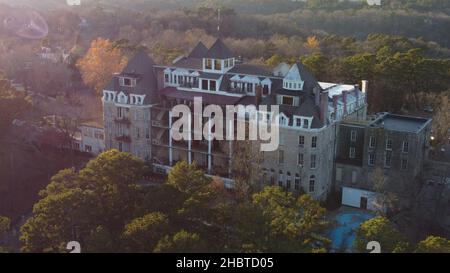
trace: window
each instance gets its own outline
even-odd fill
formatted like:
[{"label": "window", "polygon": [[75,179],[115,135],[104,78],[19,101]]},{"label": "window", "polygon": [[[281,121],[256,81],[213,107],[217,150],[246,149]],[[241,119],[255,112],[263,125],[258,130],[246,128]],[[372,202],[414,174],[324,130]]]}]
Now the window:
[{"label": "window", "polygon": [[269,85],[265,85],[267,84],[263,85],[263,95],[268,95],[269,93]]},{"label": "window", "polygon": [[205,62],[205,69],[213,70],[211,69],[213,69],[212,66],[212,59],[206,59]]},{"label": "window", "polygon": [[317,146],[317,136],[313,136],[311,140],[312,142],[311,141],[311,146],[312,148],[316,148]]},{"label": "window", "polygon": [[138,127],[136,127],[136,138],[139,139],[140,137],[140,128]]},{"label": "window", "polygon": [[253,84],[251,83],[247,83],[246,86],[247,86],[246,91],[248,93],[253,93]]},{"label": "window", "polygon": [[210,81],[210,86],[209,90],[212,91],[216,91],[216,81]]},{"label": "window", "polygon": [[133,82],[131,78],[123,78],[122,82],[122,86],[130,87],[132,86],[132,82]]},{"label": "window", "polygon": [[283,185],[283,171],[280,170],[279,173],[278,182],[278,184],[281,188]]},{"label": "window", "polygon": [[279,119],[279,121],[280,125],[284,126],[288,126],[288,120],[285,116],[281,115]]},{"label": "window", "polygon": [[92,146],[88,145],[85,145],[85,152],[92,152]]},{"label": "window", "polygon": [[216,60],[218,59],[214,60],[214,70],[218,70],[218,71],[222,70],[221,64],[221,60]]},{"label": "window", "polygon": [[311,156],[310,167],[311,169],[315,169],[316,167],[316,158],[317,158],[315,154],[312,154]]},{"label": "window", "polygon": [[302,135],[300,135],[299,138],[299,145],[303,147],[305,142],[305,137]]},{"label": "window", "polygon": [[392,139],[389,139],[389,137],[386,141],[386,150],[392,150]]},{"label": "window", "polygon": [[356,141],[357,136],[357,132],[354,130],[352,130],[351,133],[351,141],[354,142]]},{"label": "window", "polygon": [[226,59],[224,62],[225,69],[226,68],[230,67],[229,66],[229,59]]},{"label": "window", "polygon": [[368,165],[370,166],[374,166],[375,164],[375,154],[373,153],[369,153],[368,161]]},{"label": "window", "polygon": [[336,168],[336,181],[341,182],[342,180],[342,168]]},{"label": "window", "polygon": [[315,188],[315,176],[313,175],[310,176],[309,185],[309,192],[314,192]]},{"label": "window", "polygon": [[304,157],[303,153],[299,153],[298,156],[298,163],[296,163],[300,166],[303,166],[304,162]]},{"label": "window", "polygon": [[284,162],[284,152],[283,150],[279,150],[278,155],[278,162],[279,164],[283,164]]},{"label": "window", "polygon": [[118,147],[120,152],[124,151],[123,150],[123,146],[122,142],[118,142]]},{"label": "window", "polygon": [[297,127],[301,127],[301,120],[302,122],[301,118],[296,118],[295,121],[296,121],[296,125]]},{"label": "window", "polygon": [[409,151],[409,143],[408,141],[404,141],[403,143],[402,150],[403,153],[408,153]]},{"label": "window", "polygon": [[202,80],[202,90],[208,90],[208,80]]},{"label": "window", "polygon": [[385,166],[386,168],[390,168],[391,167],[392,159],[392,152],[390,151],[386,151],[385,158]]},{"label": "window", "polygon": [[169,83],[169,75],[167,74],[165,74],[164,77],[166,83]]},{"label": "window", "polygon": [[294,187],[295,190],[298,191],[299,191],[300,187],[301,181],[299,174],[295,174]]},{"label": "window", "polygon": [[291,173],[289,172],[287,172],[286,187],[287,190],[290,190],[291,188]]},{"label": "window", "polygon": [[352,183],[355,184],[357,180],[357,171],[356,170],[352,170]]},{"label": "window", "polygon": [[289,96],[282,96],[282,104],[284,105],[288,105],[293,106],[294,102],[294,98]]},{"label": "window", "polygon": [[355,149],[356,151],[355,147],[350,147],[349,153],[349,157],[350,159],[354,159],[355,157],[356,152]]},{"label": "window", "polygon": [[406,170],[408,167],[408,160],[406,159],[402,159],[401,162],[401,168],[402,170]]},{"label": "window", "polygon": [[374,136],[370,136],[369,143],[369,148],[375,148],[376,142],[376,140]]},{"label": "window", "polygon": [[146,128],[146,139],[150,139],[150,129],[148,128]]},{"label": "window", "polygon": [[303,128],[309,128],[309,120],[307,119],[303,119]]},{"label": "window", "polygon": [[117,110],[117,117],[121,118],[123,115],[122,107],[118,107]]}]

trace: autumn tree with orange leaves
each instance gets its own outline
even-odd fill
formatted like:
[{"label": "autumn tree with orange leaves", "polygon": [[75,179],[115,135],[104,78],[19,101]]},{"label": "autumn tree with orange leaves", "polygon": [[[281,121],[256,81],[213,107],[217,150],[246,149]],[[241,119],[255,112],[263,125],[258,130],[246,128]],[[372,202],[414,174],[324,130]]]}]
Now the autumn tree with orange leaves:
[{"label": "autumn tree with orange leaves", "polygon": [[86,55],[77,62],[77,66],[81,73],[84,83],[88,86],[94,89],[97,95],[101,95],[103,89],[110,80],[113,74],[122,70],[127,63],[127,58],[123,53],[121,49],[114,47],[114,44],[109,39],[98,38],[92,41],[91,45]]}]

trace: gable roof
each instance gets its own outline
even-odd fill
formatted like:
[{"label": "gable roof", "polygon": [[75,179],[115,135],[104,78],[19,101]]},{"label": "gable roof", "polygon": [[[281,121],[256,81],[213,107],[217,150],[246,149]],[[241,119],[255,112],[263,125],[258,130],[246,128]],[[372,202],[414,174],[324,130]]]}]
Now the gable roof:
[{"label": "gable roof", "polygon": [[310,92],[313,92],[314,88],[319,88],[319,90],[323,90],[322,89],[317,80],[312,74],[301,62],[297,62],[295,65],[297,66],[301,79],[304,81],[304,85],[303,89]]},{"label": "gable roof", "polygon": [[[156,96],[157,86],[157,82],[156,77],[153,70],[154,62],[147,54],[144,50],[140,50],[134,57],[130,59],[128,63],[121,73],[115,75],[105,88],[106,90],[115,91],[122,91],[129,96],[130,93],[140,95],[146,95],[144,103],[151,103]],[[119,86],[119,77],[129,77],[136,78],[136,86],[132,87]]]},{"label": "gable roof", "polygon": [[201,42],[199,42],[192,50],[187,57],[190,58],[203,58],[206,54],[208,51],[207,47]]},{"label": "gable roof", "polygon": [[220,38],[216,40],[216,41],[212,46],[207,52],[205,56],[206,58],[221,59],[225,59],[235,57],[234,53],[226,46]]}]

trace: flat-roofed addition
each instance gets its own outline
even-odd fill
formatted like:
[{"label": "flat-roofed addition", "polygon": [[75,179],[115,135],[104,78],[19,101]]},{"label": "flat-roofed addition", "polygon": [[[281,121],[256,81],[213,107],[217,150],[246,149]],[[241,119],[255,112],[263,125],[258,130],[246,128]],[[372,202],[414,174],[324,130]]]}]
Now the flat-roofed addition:
[{"label": "flat-roofed addition", "polygon": [[409,132],[414,133],[420,131],[432,120],[423,118],[407,116],[398,115],[390,114],[385,114],[380,118],[375,121],[372,127],[377,126],[383,126],[385,129],[395,131]]}]

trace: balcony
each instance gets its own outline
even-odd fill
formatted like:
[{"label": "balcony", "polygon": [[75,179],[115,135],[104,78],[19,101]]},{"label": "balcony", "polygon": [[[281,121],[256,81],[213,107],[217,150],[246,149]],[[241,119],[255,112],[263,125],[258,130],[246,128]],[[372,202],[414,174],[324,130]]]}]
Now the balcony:
[{"label": "balcony", "polygon": [[199,86],[199,81],[193,81],[195,82],[190,83],[192,82],[184,82],[179,85],[179,87],[188,88],[198,88]]},{"label": "balcony", "polygon": [[113,120],[117,123],[128,125],[132,124],[131,123],[130,119],[127,117],[117,117]]},{"label": "balcony", "polygon": [[131,143],[131,137],[127,135],[120,135],[122,136],[117,136],[115,139],[118,141],[126,143]]},{"label": "balcony", "polygon": [[163,128],[167,128],[165,129],[169,128],[168,124],[165,124],[164,122],[157,120],[153,120],[152,122],[152,126],[154,127]]}]

